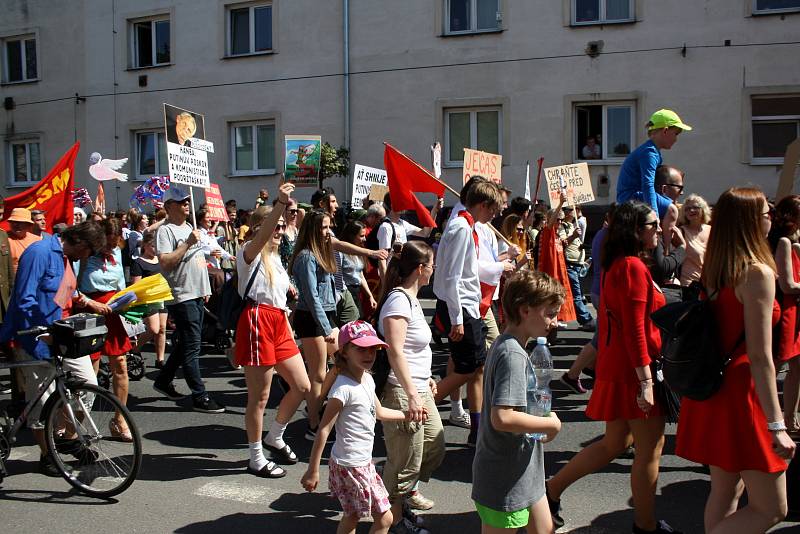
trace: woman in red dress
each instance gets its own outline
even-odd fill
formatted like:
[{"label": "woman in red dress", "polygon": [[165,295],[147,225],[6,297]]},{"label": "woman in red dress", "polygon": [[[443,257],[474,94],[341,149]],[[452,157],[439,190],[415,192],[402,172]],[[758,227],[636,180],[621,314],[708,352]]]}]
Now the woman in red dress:
[{"label": "woman in red dress", "polygon": [[775,333],[777,338],[773,343],[776,352],[773,356],[777,367],[781,366],[784,362],[788,362],[788,372],[785,378],[783,389],[784,419],[789,433],[797,433],[800,429],[800,423],[797,419],[798,401],[800,394],[800,316],[798,312],[798,300],[800,296],[800,255],[798,255],[798,231],[800,231],[800,195],[792,195],[782,198],[775,207],[772,227],[768,237],[775,259],[778,277],[777,299],[781,307],[781,318]]},{"label": "woman in red dress", "polygon": [[556,524],[564,521],[558,517],[559,499],[564,490],[575,481],[604,467],[635,441],[635,458],[630,472],[634,509],[633,533],[678,533],[664,522],[655,519],[655,495],[660,459],[664,441],[665,410],[655,399],[651,363],[660,356],[661,338],[658,329],[650,320],[650,313],[664,305],[665,300],[642,258],[647,258],[647,252],[655,248],[659,239],[658,218],[650,207],[640,202],[627,202],[617,207],[610,224],[601,262],[604,273],[602,284],[598,331],[599,335],[594,389],[586,411],[588,417],[606,422],[606,432],[603,438],[582,450],[547,483],[547,495]]},{"label": "woman in red dress", "polygon": [[[720,329],[720,343],[723,351],[734,353],[726,369],[721,389],[709,399],[700,401],[683,398],[677,433],[676,454],[689,460],[710,465],[711,487],[704,514],[705,532],[712,534],[735,532],[741,534],[765,532],[784,518],[787,512],[785,472],[788,460],[793,456],[795,445],[786,432],[778,401],[775,370],[772,358],[772,328],[779,320],[780,310],[774,299],[776,274],[774,261],[766,238],[771,225],[769,208],[763,193],[756,189],[732,188],[721,195],[713,211],[711,231],[701,279],[709,294],[715,295],[713,305]],[[738,509],[739,499],[746,487],[749,504]]]}]

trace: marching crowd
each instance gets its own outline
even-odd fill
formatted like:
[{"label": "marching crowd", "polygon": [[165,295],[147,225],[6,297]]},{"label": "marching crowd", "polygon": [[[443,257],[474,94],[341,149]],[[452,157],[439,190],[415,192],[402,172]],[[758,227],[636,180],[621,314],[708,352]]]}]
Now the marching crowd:
[{"label": "marching crowd", "polygon": [[[238,210],[233,200],[226,205],[230,222],[211,222],[202,206],[191,225],[189,194],[174,185],[166,193],[163,210],[151,217],[137,212],[77,215],[73,226],[43,233],[45,215],[17,208],[9,215],[10,233],[0,232],[0,299],[4,316],[0,336],[18,359],[50,357],[42,343],[14,332],[83,310],[106,315],[109,332],[103,349],[112,373],[112,391],[124,404],[128,389],[126,357],[152,341],[156,355],[155,391],[175,401],[185,396],[173,382],[180,367],[196,411],[221,414],[225,409],[205,388],[199,361],[205,323],[220,321],[212,300],[232,286],[244,300],[230,352],[232,365],[243,368],[248,394],[244,425],[249,449],[248,472],[257,477],[282,478],[300,460],[284,437],[286,427],[305,400],[306,438],[315,442],[301,484],[308,492],[318,489],[323,448],[332,439],[327,486],[344,510],[338,532],[353,532],[360,518],[373,517],[372,532],[428,532],[415,511],[436,505],[420,492],[445,456],[444,430],[437,406],[450,399],[449,423],[470,429],[467,444],[474,449],[472,495],[484,532],[550,533],[564,524],[559,498],[571,487],[633,446],[634,458],[630,473],[634,513],[633,533],[680,532],[656,515],[655,498],[666,423],[678,421],[676,455],[710,467],[711,483],[704,519],[706,532],[764,532],[787,515],[786,472],[800,427],[797,415],[800,392],[800,194],[770,202],[758,189],[735,187],[724,192],[712,207],[697,194],[682,200],[684,172],[663,164],[661,156],[688,127],[673,111],[659,110],[647,124],[648,140],[628,156],[619,173],[616,200],[590,244],[581,206],[567,205],[566,193],[549,211],[478,175],[466,182],[452,210],[439,199],[430,210],[437,227],[419,228],[392,209],[391,196],[345,215],[332,188],[318,190],[305,210],[292,197],[294,185],[282,183],[274,200],[262,189],[253,211]],[[544,473],[543,444],[557,438],[562,423],[554,412],[537,416],[529,378],[535,372],[528,356],[531,340],[556,334],[572,320],[594,336],[559,381],[575,392],[586,393],[581,373],[595,378],[586,416],[606,423],[605,435],[582,450],[556,473]],[[679,414],[659,393],[658,369],[663,340],[650,315],[667,303],[709,298],[720,328],[718,345],[731,359],[718,392],[705,401],[682,398]],[[174,300],[149,307],[143,319],[145,330],[133,339],[106,302],[129,283],[160,272],[167,279]],[[447,373],[438,383],[431,374],[433,336],[446,337],[450,346]],[[264,414],[275,372],[286,391],[264,436]],[[388,459],[379,476],[371,459],[377,419],[381,421]],[[68,362],[77,377],[95,383],[100,354]],[[434,319],[429,325],[419,300],[420,289],[431,284],[436,300]],[[30,372],[13,378],[15,393],[35,391],[43,377]],[[112,420],[111,433],[119,439],[132,439],[123,421]],[[42,448],[41,471],[53,475],[39,429],[33,428]],[[784,364],[788,369],[780,402],[776,374]],[[592,283],[587,300],[581,286],[591,263]],[[165,355],[167,326],[174,330],[169,357]],[[747,489],[747,505],[738,504]]]}]

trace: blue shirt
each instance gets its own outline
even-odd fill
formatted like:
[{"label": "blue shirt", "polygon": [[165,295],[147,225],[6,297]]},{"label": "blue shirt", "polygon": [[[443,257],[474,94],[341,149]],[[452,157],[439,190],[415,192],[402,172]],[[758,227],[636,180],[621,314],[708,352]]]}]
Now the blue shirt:
[{"label": "blue shirt", "polygon": [[618,176],[616,202],[620,204],[630,200],[638,200],[650,205],[655,212],[660,213],[654,185],[656,169],[662,162],[662,156],[652,140],[648,140],[627,156],[623,163]]},{"label": "blue shirt", "polygon": [[20,257],[14,288],[5,322],[0,329],[0,342],[16,339],[24,350],[36,359],[51,359],[48,346],[32,336],[16,336],[17,331],[39,326],[46,326],[62,318],[62,309],[53,301],[64,274],[64,256],[60,241],[56,237],[48,236],[30,245]]},{"label": "blue shirt", "polygon": [[[602,248],[609,229],[604,225],[595,235],[592,242],[591,248],[593,271],[592,285],[590,291],[591,295],[600,295],[602,273],[601,260]],[[599,306],[599,303],[592,303],[596,306]]]},{"label": "blue shirt", "polygon": [[79,275],[80,282],[79,286],[79,290],[84,293],[119,291],[126,288],[121,252],[119,248],[115,247],[111,254],[114,259],[114,264],[103,255],[95,255],[88,258],[83,267],[85,271]]}]

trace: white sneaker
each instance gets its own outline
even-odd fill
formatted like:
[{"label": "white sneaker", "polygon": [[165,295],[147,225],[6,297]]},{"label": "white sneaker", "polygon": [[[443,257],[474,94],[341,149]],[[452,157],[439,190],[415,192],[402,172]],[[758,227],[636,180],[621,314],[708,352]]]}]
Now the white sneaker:
[{"label": "white sneaker", "polygon": [[450,415],[448,420],[451,425],[467,429],[471,429],[471,421],[468,412],[463,412],[459,414],[455,412],[451,411]]}]

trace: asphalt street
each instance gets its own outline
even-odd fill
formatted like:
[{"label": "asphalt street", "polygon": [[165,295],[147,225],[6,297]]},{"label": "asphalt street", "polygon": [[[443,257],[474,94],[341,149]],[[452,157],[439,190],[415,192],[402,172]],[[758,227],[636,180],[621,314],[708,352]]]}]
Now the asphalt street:
[{"label": "asphalt street", "polygon": [[[248,454],[243,422],[246,394],[243,372],[231,369],[224,355],[210,353],[203,356],[200,364],[209,389],[228,409],[225,414],[211,415],[192,412],[188,398],[176,403],[166,399],[151,388],[155,373],[152,353],[146,353],[149,371],[141,381],[132,382],[128,404],[144,438],[143,467],[139,479],[124,493],[109,502],[78,495],[63,479],[46,477],[37,473],[38,450],[27,432],[23,434],[8,463],[10,474],[0,486],[0,533],[63,532],[225,534],[252,532],[334,533],[339,516],[338,502],[327,494],[327,469],[322,466],[320,491],[309,495],[299,484],[312,443],[304,440],[305,421],[299,411],[287,429],[287,441],[301,458],[300,464],[287,467],[288,476],[277,480],[260,479],[246,473]],[[601,471],[578,482],[563,495],[562,503],[566,526],[559,531],[577,534],[630,533],[632,518],[629,484],[630,459],[620,458]],[[465,446],[467,430],[445,425],[448,454],[432,480],[420,490],[437,505],[423,516],[431,532],[479,532],[480,524],[470,499],[472,450]],[[658,484],[657,515],[687,533],[702,533],[703,506],[710,486],[704,468],[673,456],[675,427],[670,425]],[[584,446],[601,435],[604,425],[588,420],[583,414],[589,395],[571,394],[554,382],[555,408],[565,425],[556,440],[545,447],[547,475],[551,475]],[[566,369],[591,335],[573,328],[561,332],[553,349],[556,369]],[[771,533],[800,533],[800,517],[775,527]],[[281,389],[274,386],[264,427],[273,420]],[[439,347],[435,351],[435,371],[442,371],[447,356]],[[374,455],[379,463],[385,456],[381,434],[377,434]],[[181,379],[175,381],[179,391],[189,391]],[[449,413],[449,405],[440,407],[445,421]],[[368,524],[363,522],[357,532],[367,532]]]}]

